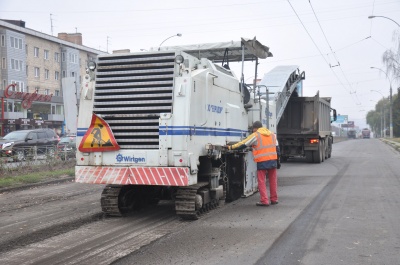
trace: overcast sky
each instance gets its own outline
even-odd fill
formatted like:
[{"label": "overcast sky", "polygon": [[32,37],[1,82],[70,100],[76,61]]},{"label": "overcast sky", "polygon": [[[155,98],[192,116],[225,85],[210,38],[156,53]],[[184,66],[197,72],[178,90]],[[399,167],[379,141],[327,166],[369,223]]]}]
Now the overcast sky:
[{"label": "overcast sky", "polygon": [[[293,0],[289,1],[285,0],[204,0],[200,1],[182,0],[163,0],[129,1],[113,0],[80,1],[40,0],[33,1],[21,0],[0,0],[0,18],[26,21],[26,27],[54,36],[61,32],[80,32],[83,36],[83,45],[111,52],[118,49],[130,49],[133,53],[151,47],[158,47],[161,42],[174,34],[181,33],[183,37],[174,37],[166,41],[162,46],[231,41],[239,41],[241,37],[250,38],[256,37],[260,42],[269,47],[274,56],[262,61],[259,66],[259,77],[279,65],[298,65],[301,71],[305,71],[304,96],[314,96],[319,89],[321,96],[332,97],[332,107],[337,109],[339,114],[349,116],[349,120],[361,127],[366,126],[365,117],[368,111],[374,109],[376,100],[389,96],[389,82],[381,71],[369,68],[372,66],[386,70],[382,62],[382,53],[388,49],[396,49],[393,37],[395,31],[400,32],[400,28],[393,22],[385,18],[368,19],[368,15],[385,16],[400,23],[400,0]],[[393,83],[393,94],[397,93],[400,82]],[[254,75],[252,67],[245,77],[250,79]],[[375,89],[381,92],[370,92]]]}]

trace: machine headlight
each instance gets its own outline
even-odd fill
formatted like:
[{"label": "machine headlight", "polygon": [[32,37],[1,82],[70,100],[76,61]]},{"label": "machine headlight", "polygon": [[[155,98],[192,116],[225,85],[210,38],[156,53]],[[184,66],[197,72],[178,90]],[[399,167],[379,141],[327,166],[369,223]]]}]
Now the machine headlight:
[{"label": "machine headlight", "polygon": [[184,62],[184,57],[181,55],[177,55],[175,58],[175,62],[176,64],[180,64]]},{"label": "machine headlight", "polygon": [[88,66],[89,70],[94,71],[96,68],[96,63],[94,61],[90,61],[88,64]]}]

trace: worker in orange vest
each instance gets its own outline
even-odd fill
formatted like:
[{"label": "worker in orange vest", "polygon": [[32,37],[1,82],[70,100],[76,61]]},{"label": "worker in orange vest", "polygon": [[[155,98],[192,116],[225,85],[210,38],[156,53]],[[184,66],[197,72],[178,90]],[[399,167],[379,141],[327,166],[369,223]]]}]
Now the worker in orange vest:
[{"label": "worker in orange vest", "polygon": [[270,204],[268,198],[266,186],[266,175],[269,179],[270,197],[271,205],[275,205],[278,204],[277,186],[277,172],[276,170],[280,168],[280,158],[279,160],[280,152],[278,142],[274,133],[263,127],[260,121],[254,122],[252,127],[253,133],[244,140],[233,145],[228,145],[227,149],[231,150],[238,149],[243,149],[251,146],[253,150],[254,161],[257,163],[258,188],[260,193],[260,202],[255,203],[258,206],[269,206]]}]

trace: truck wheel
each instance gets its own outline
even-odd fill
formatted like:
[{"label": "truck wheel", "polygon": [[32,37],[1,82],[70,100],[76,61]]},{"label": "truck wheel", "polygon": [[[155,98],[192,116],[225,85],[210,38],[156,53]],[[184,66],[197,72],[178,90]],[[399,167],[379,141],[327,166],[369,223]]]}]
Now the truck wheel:
[{"label": "truck wheel", "polygon": [[328,140],[328,149],[327,158],[330,158],[331,157],[332,149],[332,144],[333,140],[334,139],[330,138]]},{"label": "truck wheel", "polygon": [[313,152],[313,162],[316,163],[321,163],[322,161],[322,149],[321,142],[319,142],[318,146],[318,150],[314,151]]}]

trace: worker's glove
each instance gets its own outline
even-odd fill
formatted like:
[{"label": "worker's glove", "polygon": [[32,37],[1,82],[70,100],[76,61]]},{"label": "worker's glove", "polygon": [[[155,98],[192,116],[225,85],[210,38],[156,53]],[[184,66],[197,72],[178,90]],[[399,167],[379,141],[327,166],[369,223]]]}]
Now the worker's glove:
[{"label": "worker's glove", "polygon": [[231,150],[231,146],[230,145],[226,145],[222,148],[224,148],[224,150]]},{"label": "worker's glove", "polygon": [[277,169],[280,169],[281,168],[280,157],[278,157],[277,162]]}]

